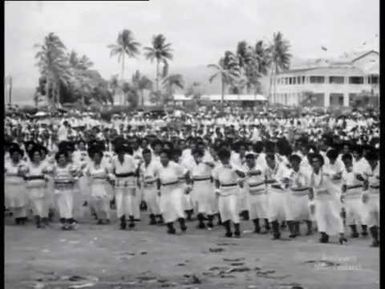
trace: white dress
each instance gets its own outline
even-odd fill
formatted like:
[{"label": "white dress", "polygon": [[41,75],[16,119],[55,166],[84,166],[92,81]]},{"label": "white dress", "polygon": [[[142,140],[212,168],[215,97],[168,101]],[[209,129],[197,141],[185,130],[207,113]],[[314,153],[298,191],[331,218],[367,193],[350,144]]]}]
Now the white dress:
[{"label": "white dress", "polygon": [[372,168],[365,174],[368,180],[369,186],[368,191],[363,192],[368,195],[369,199],[364,205],[364,215],[365,213],[364,223],[370,227],[375,226],[380,226],[380,199],[379,201],[380,195],[380,184],[379,180],[380,176],[380,163],[379,161],[374,171]]},{"label": "white dress", "polygon": [[262,173],[263,169],[257,166],[251,169],[247,166],[244,166],[245,173],[250,171],[254,171],[258,170],[261,171],[261,175],[247,176],[244,185],[248,196],[247,200],[249,215],[251,220],[258,219],[268,219],[267,204],[267,199],[265,179]]},{"label": "white dress", "polygon": [[220,215],[222,222],[230,220],[234,223],[239,223],[239,212],[237,206],[237,200],[239,192],[239,186],[238,182],[239,178],[233,169],[226,167],[221,164],[215,168],[212,173],[214,180],[219,181],[220,185],[220,193],[218,199],[218,207]]},{"label": "white dress", "polygon": [[46,175],[47,169],[46,164],[42,163],[42,162],[36,165],[32,162],[28,164],[27,169],[26,177],[27,181],[27,195],[29,199],[35,216],[39,216],[42,218],[48,217],[48,206],[47,199],[48,201],[47,194],[47,182]]},{"label": "white dress", "polygon": [[116,155],[112,161],[112,167],[115,174],[115,198],[117,213],[117,217],[120,218],[125,215],[126,216],[134,216],[134,204],[133,200],[136,189],[136,176],[134,175],[136,168],[133,157],[128,155],[124,155],[123,163],[122,164]]},{"label": "white dress", "polygon": [[86,171],[87,175],[89,176],[90,186],[90,190],[91,204],[95,209],[98,216],[103,215],[108,219],[110,218],[110,212],[109,203],[111,199],[111,193],[110,189],[111,185],[108,183],[107,179],[109,175],[108,169],[105,164],[101,163],[100,165],[96,167],[94,162],[91,162],[89,166]]},{"label": "white dress", "polygon": [[323,232],[329,235],[335,235],[344,232],[343,221],[340,215],[341,210],[341,206],[340,197],[338,193],[335,189],[334,185],[331,180],[331,176],[321,170],[320,170],[319,174],[312,173],[310,179],[310,185],[313,189],[314,193],[315,213],[315,218],[317,223],[318,231]]},{"label": "white dress", "polygon": [[288,188],[287,201],[286,221],[294,221],[311,220],[310,212],[309,197],[309,189],[310,181],[309,174],[300,167],[299,171],[297,172],[292,169],[288,170],[288,175],[286,176],[290,179],[290,184]]},{"label": "white dress", "polygon": [[346,212],[346,225],[361,225],[365,224],[364,221],[364,213],[363,215],[364,207],[362,199],[363,182],[357,179],[357,173],[354,164],[352,170],[349,171],[345,169],[342,175],[342,180],[347,189],[344,195],[344,205]]},{"label": "white dress", "polygon": [[73,218],[74,206],[74,179],[72,175],[74,167],[70,164],[68,164],[64,167],[60,167],[56,165],[53,170],[54,188],[55,198],[56,196],[57,207],[59,212],[60,218],[69,219]]},{"label": "white dress", "polygon": [[157,193],[158,193],[156,185],[156,181],[157,177],[155,173],[157,166],[160,166],[160,164],[153,161],[152,160],[148,166],[143,162],[140,169],[141,174],[144,199],[148,207],[150,214],[159,215],[160,213],[159,203],[160,199]]},{"label": "white dress", "polygon": [[193,185],[191,193],[191,198],[196,212],[209,215],[212,215],[216,213],[216,198],[212,183],[212,170],[210,166],[201,162],[198,164],[193,160],[192,160],[189,167],[190,173],[193,180]]},{"label": "white dress", "polygon": [[268,182],[267,187],[268,209],[268,218],[270,222],[275,221],[282,221],[286,220],[287,204],[286,199],[287,201],[287,191],[282,188],[281,183],[281,179],[286,173],[286,167],[277,163],[276,162],[276,166],[272,169],[266,165],[264,172],[265,179]]},{"label": "white dress", "polygon": [[179,182],[179,178],[183,176],[184,172],[183,167],[175,163],[170,161],[166,167],[162,165],[158,167],[155,171],[155,173],[158,177],[161,183],[160,210],[163,216],[165,223],[170,223],[175,221],[180,218],[184,218],[183,197],[183,188]]},{"label": "white dress", "polygon": [[27,165],[22,161],[16,164],[14,164],[11,160],[7,160],[4,164],[5,172],[4,178],[5,202],[5,207],[12,210],[15,209],[25,209],[28,203],[26,193],[26,184],[23,178],[19,173],[21,169]]}]

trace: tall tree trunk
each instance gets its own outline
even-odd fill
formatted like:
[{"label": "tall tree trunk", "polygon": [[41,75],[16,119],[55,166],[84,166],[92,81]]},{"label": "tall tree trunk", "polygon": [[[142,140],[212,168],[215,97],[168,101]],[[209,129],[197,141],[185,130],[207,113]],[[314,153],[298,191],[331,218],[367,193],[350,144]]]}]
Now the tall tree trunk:
[{"label": "tall tree trunk", "polygon": [[274,69],[272,68],[270,72],[269,87],[268,103],[271,103],[272,101],[272,85],[273,71]]},{"label": "tall tree trunk", "polygon": [[276,87],[277,77],[278,67],[276,63],[274,74],[273,85],[273,93],[275,101],[276,101]]},{"label": "tall tree trunk", "polygon": [[[155,78],[156,82],[156,93],[159,93],[159,59],[157,59],[156,68],[156,80]],[[160,99],[160,96],[159,97]]]},{"label": "tall tree trunk", "polygon": [[223,114],[224,111],[224,101],[225,87],[225,83],[223,78],[222,76],[221,83],[221,110]]},{"label": "tall tree trunk", "polygon": [[10,77],[9,80],[9,105],[12,105],[12,87],[13,85],[12,81],[12,77]]},{"label": "tall tree trunk", "polygon": [[140,90],[141,94],[141,104],[143,111],[144,109],[144,90],[142,89]]}]

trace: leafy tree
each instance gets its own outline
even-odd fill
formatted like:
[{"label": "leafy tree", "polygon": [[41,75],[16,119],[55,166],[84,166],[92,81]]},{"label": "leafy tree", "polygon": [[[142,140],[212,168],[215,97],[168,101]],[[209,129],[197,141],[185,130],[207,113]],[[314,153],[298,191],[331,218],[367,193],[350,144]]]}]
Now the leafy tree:
[{"label": "leafy tree", "polygon": [[276,93],[276,78],[277,74],[288,69],[289,69],[291,56],[293,56],[289,52],[290,45],[288,41],[284,39],[282,33],[278,32],[279,33],[274,33],[273,37],[273,41],[269,48],[270,57],[271,61],[271,74],[270,89],[269,98],[271,95],[271,90],[272,84],[274,87],[274,96]]},{"label": "leafy tree", "polygon": [[156,61],[156,91],[159,91],[160,71],[160,64],[163,63],[163,70],[162,77],[165,77],[168,73],[168,61],[173,59],[173,56],[171,47],[171,43],[167,43],[164,35],[160,34],[153,36],[152,42],[150,47],[144,47],[145,53],[145,57],[151,61],[151,62]]},{"label": "leafy tree", "polygon": [[121,77],[122,81],[124,79],[125,65],[125,58],[126,56],[130,58],[136,57],[139,53],[140,42],[135,41],[133,34],[130,30],[124,29],[123,31],[118,34],[118,36],[117,40],[115,44],[108,45],[108,48],[111,49],[110,56],[113,56],[117,55],[118,57],[118,62],[121,62],[122,65],[121,70]]},{"label": "leafy tree", "polygon": [[40,49],[35,56],[41,75],[45,77],[46,81],[46,85],[47,99],[50,104],[50,106],[55,108],[60,103],[59,101],[61,94],[61,87],[68,85],[71,76],[68,67],[67,56],[66,58],[65,49],[66,49],[63,43],[58,36],[53,33],[49,33],[44,39],[43,44],[36,44],[34,47]]}]

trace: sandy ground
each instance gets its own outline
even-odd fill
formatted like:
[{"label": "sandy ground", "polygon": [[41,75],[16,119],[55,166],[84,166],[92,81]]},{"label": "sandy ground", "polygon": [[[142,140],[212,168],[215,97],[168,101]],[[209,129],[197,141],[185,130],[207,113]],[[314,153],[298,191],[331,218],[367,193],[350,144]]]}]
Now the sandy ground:
[{"label": "sandy ground", "polygon": [[295,289],[307,288],[322,289],[326,288],[341,289],[364,289],[379,288],[379,249],[369,247],[370,240],[362,238],[349,241],[347,245],[338,245],[335,237],[330,244],[319,244],[317,235],[306,237],[302,236],[294,240],[287,239],[288,232],[283,232],[284,240],[272,241],[270,235],[259,235],[251,233],[251,222],[242,222],[243,237],[239,239],[223,237],[223,227],[216,227],[211,231],[203,231],[195,228],[196,222],[187,223],[189,230],[183,235],[178,228],[178,235],[168,235],[164,226],[149,226],[147,216],[143,213],[141,221],[133,231],[119,231],[116,223],[106,226],[94,225],[94,220],[88,220],[86,224],[80,224],[78,231],[61,231],[57,223],[44,230],[38,230],[30,223],[23,227],[12,225],[12,220],[6,220],[4,231],[5,253],[5,288],[12,289],[34,288],[38,289],[81,288],[107,289],[142,288],[188,288],[192,289],[217,288],[262,288]]}]

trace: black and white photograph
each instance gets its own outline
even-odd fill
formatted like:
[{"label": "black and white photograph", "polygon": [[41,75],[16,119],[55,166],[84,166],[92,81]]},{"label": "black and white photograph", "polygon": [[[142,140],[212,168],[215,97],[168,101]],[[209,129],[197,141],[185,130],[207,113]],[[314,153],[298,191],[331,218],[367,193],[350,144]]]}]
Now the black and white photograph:
[{"label": "black and white photograph", "polygon": [[380,0],[149,0],[145,1],[4,1],[4,40],[3,195],[4,289],[227,289],[380,289]]}]

